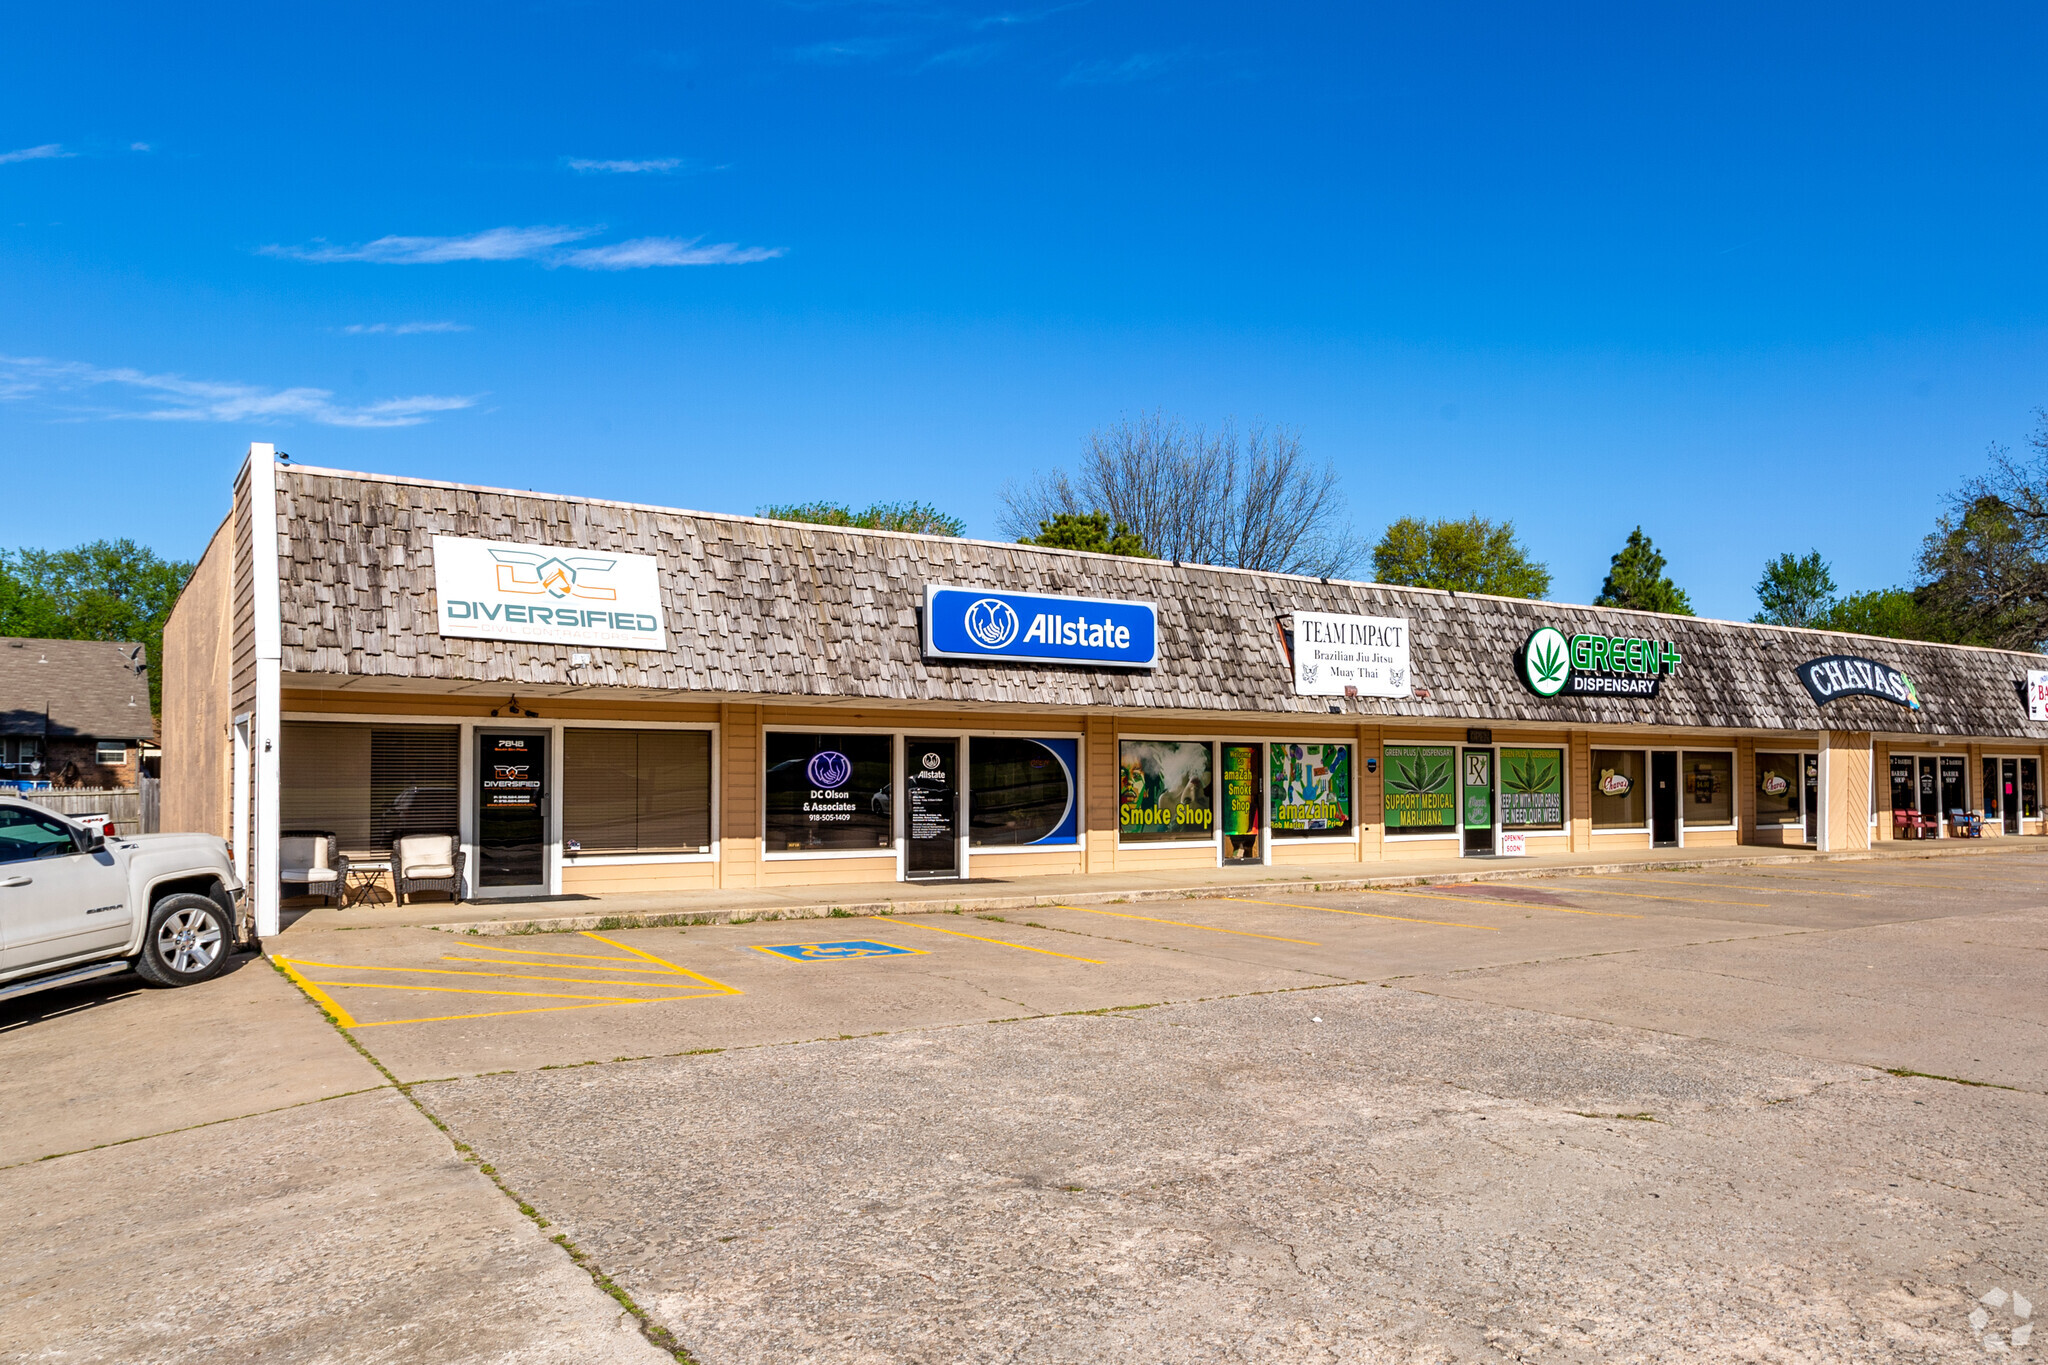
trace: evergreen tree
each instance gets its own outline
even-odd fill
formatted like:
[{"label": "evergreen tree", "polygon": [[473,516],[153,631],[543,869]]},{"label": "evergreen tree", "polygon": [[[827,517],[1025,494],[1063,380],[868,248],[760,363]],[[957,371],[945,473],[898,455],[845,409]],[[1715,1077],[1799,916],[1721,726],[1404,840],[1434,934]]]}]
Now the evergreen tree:
[{"label": "evergreen tree", "polygon": [[1594,604],[1682,615],[1694,615],[1687,596],[1664,572],[1666,561],[1639,526],[1631,532],[1623,549],[1611,557],[1611,569]]},{"label": "evergreen tree", "polygon": [[1045,547],[1089,551],[1136,557],[1153,558],[1139,537],[1120,522],[1112,524],[1108,512],[1058,513],[1049,520],[1041,521],[1039,535],[1019,539],[1019,543]]}]

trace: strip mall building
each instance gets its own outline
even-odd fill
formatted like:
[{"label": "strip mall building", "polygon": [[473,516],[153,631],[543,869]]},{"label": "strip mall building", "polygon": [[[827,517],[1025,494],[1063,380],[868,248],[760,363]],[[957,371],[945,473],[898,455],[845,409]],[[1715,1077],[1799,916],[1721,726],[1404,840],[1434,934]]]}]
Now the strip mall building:
[{"label": "strip mall building", "polygon": [[1224,863],[1319,866],[1421,858],[1757,844],[1852,849],[1895,836],[1912,810],[1946,831],[1951,812],[1976,811],[2002,836],[2041,834],[2040,768],[2048,753],[2048,679],[2041,656],[903,534],[861,531],[277,464],[258,444],[165,634],[164,827],[216,831],[232,840],[266,934],[278,928],[277,850],[284,831],[330,831],[358,863],[383,859],[400,833],[459,832],[467,897],[481,898],[1213,868]]}]

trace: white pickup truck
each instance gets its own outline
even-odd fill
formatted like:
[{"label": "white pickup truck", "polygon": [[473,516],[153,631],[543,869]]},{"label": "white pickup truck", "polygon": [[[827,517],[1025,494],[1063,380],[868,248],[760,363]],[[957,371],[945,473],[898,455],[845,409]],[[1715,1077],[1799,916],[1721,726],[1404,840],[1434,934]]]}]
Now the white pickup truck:
[{"label": "white pickup truck", "polygon": [[0,1000],[130,970],[156,986],[191,985],[217,975],[236,946],[246,940],[245,890],[235,872],[224,839],[199,834],[163,834],[105,837],[99,831],[27,801],[0,796]]}]

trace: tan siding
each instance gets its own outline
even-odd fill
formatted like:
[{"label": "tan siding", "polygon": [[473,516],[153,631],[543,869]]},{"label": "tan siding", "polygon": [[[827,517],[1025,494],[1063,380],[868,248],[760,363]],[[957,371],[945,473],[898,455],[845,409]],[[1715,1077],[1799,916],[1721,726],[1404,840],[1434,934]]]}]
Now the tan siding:
[{"label": "tan siding", "polygon": [[759,865],[759,885],[766,887],[799,887],[895,881],[897,876],[897,861],[894,856],[873,857],[766,860]]},{"label": "tan siding", "polygon": [[1081,849],[1065,848],[1023,853],[998,853],[970,850],[970,873],[975,878],[1007,878],[1024,876],[1076,874],[1083,871]]},{"label": "tan siding", "polygon": [[1087,870],[1092,873],[1113,872],[1117,866],[1120,792],[1117,753],[1117,740],[1113,720],[1107,717],[1091,717],[1087,723],[1084,760],[1086,771],[1084,789],[1087,837]]},{"label": "tan siding", "polygon": [[[1376,861],[1383,856],[1384,832],[1384,772],[1382,727],[1375,725],[1360,725],[1356,732],[1353,768],[1355,790],[1353,819],[1359,835],[1356,853],[1360,861]],[[1375,763],[1375,771],[1367,772],[1368,759]]]},{"label": "tan siding", "polygon": [[720,708],[720,885],[729,889],[762,885],[761,830],[762,744],[759,707],[723,704]]},{"label": "tan siding", "polygon": [[202,832],[230,838],[232,765],[231,636],[233,556],[231,523],[224,522],[214,535],[165,624],[163,642],[162,780],[160,826],[165,831]]},{"label": "tan siding", "polygon": [[592,866],[564,866],[562,870],[562,889],[565,894],[633,894],[716,889],[718,883],[716,863],[707,862]]}]

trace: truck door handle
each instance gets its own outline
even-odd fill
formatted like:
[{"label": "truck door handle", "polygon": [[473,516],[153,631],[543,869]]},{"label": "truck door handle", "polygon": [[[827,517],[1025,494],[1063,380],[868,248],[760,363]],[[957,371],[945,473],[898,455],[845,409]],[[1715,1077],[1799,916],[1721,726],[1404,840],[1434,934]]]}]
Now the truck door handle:
[{"label": "truck door handle", "polygon": [[32,884],[33,879],[25,876],[15,876],[0,881],[0,887],[20,887]]}]

